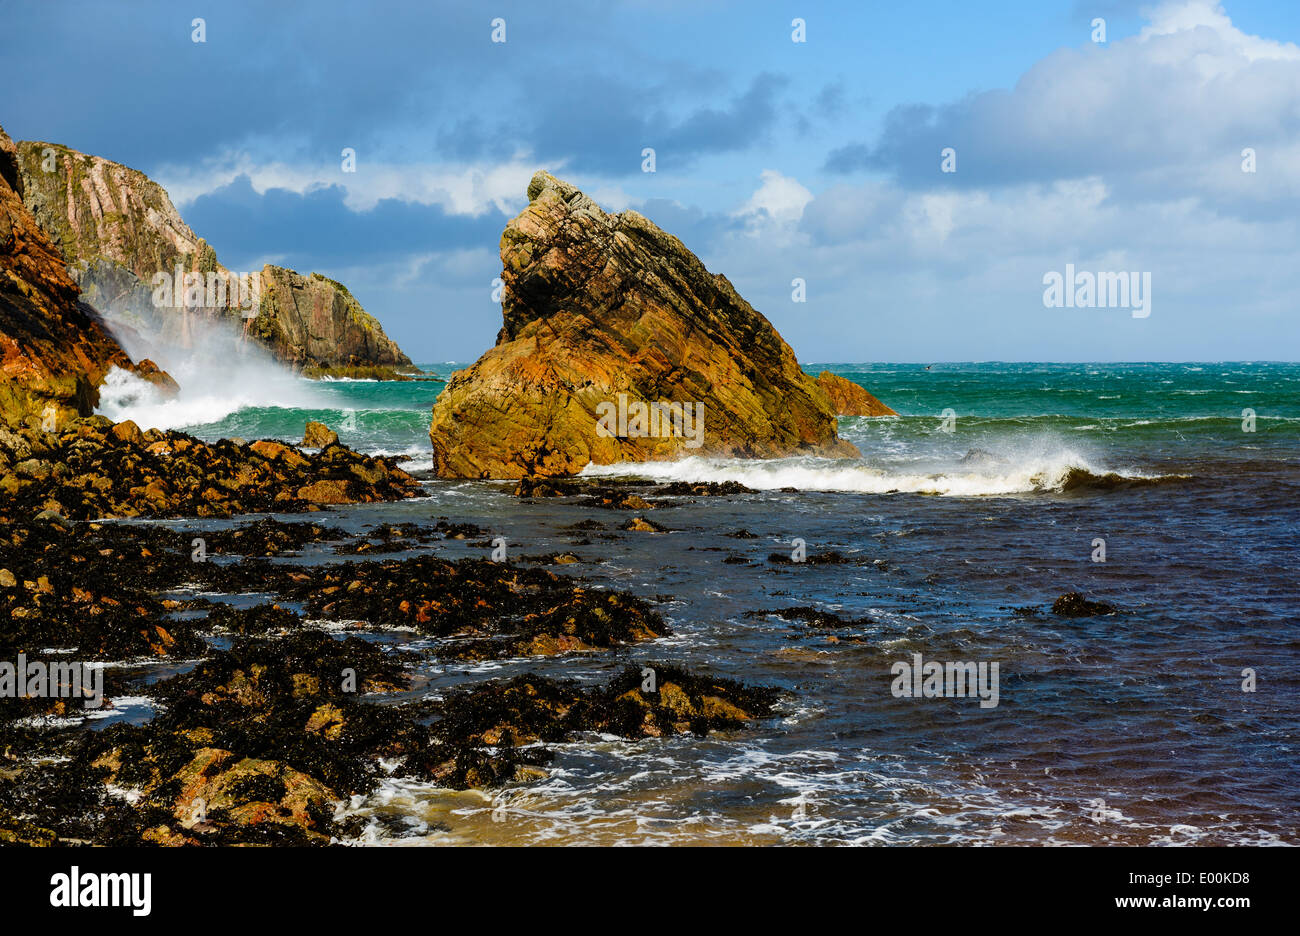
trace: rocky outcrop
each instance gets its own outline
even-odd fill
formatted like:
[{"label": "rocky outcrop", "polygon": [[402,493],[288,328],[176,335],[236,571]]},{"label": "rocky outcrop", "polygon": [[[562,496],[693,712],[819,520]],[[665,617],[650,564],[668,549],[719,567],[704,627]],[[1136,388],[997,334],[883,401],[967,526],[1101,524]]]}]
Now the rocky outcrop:
[{"label": "rocky outcrop", "polygon": [[874,417],[898,414],[859,385],[845,378],[824,370],[817,378],[817,383],[828,396],[837,414],[841,416],[857,416]]},{"label": "rocky outcrop", "polygon": [[[131,666],[96,668],[105,677],[93,692],[0,699],[0,843],[127,845],[326,845],[337,839],[364,842],[370,811],[336,811],[338,801],[365,797],[397,777],[453,789],[501,787],[541,779],[558,746],[596,735],[637,740],[746,729],[778,718],[784,693],[643,658],[598,680],[558,679],[516,669],[512,677],[446,687],[433,697],[422,674],[447,662],[614,651],[672,632],[647,601],[542,569],[472,558],[452,560],[426,553],[399,560],[336,562],[292,558],[307,545],[349,540],[352,534],[322,524],[263,521],[203,530],[160,524],[10,522],[0,527],[5,567],[0,572],[0,659],[27,658],[33,668],[51,662],[154,660],[170,669],[147,687],[156,705],[148,722],[125,718],[104,730],[67,731],[68,720],[86,724],[90,708],[108,712],[140,691]],[[400,628],[430,638],[403,648],[320,629],[322,619],[375,629]],[[233,606],[224,595],[272,595],[278,603]],[[428,526],[409,531],[424,541],[436,532]],[[449,537],[464,524],[438,525]]]},{"label": "rocky outcrop", "polygon": [[0,128],[0,422],[53,429],[75,416],[90,414],[98,401],[98,388],[111,367],[134,368],[128,356],[107,331],[93,309],[80,301],[78,288],[69,275],[62,256],[24,205],[24,180],[14,142]]},{"label": "rocky outcrop", "polygon": [[138,171],[100,157],[84,154],[63,146],[42,142],[23,141],[18,144],[27,205],[70,264],[105,261],[124,268],[147,284],[158,271],[172,272],[179,261],[186,272],[218,270],[215,251],[186,225],[163,188]]},{"label": "rocky outcrop", "polygon": [[1108,603],[1090,600],[1077,592],[1071,592],[1062,595],[1055,600],[1051,609],[1053,614],[1064,617],[1074,618],[1107,615],[1116,613],[1116,608]]},{"label": "rocky outcrop", "polygon": [[260,440],[244,445],[227,439],[210,444],[178,431],[142,430],[131,420],[115,423],[101,415],[68,422],[59,432],[0,430],[0,522],[51,511],[68,521],[106,517],[212,517],[259,511],[296,512],[328,505],[395,500],[419,495],[420,483],[387,458],[365,456],[335,442],[310,455],[276,440]]},{"label": "rocky outcrop", "polygon": [[251,332],[274,350],[278,357],[298,367],[312,366],[334,368],[366,365],[409,366],[412,362],[385,333],[378,320],[366,312],[345,286],[318,273],[303,276],[291,270],[268,265],[261,272],[261,299],[259,313],[251,326]]},{"label": "rocky outcrop", "polygon": [[267,346],[277,358],[296,366],[407,365],[411,362],[343,286],[315,273],[308,277],[269,264],[260,271],[231,271],[218,262],[214,249],[186,225],[163,188],[142,173],[111,161],[45,142],[22,142],[17,145],[25,202],[60,251],[88,301],[109,318],[128,344],[152,354],[152,342],[190,346],[197,319],[231,320]]},{"label": "rocky outcrop", "polygon": [[430,432],[436,469],[442,476],[508,478],[573,474],[587,465],[672,459],[690,455],[765,457],[794,455],[855,456],[858,450],[837,437],[836,414],[825,392],[800,369],[794,353],[772,326],[740,296],[724,276],[710,273],[684,245],[633,210],[610,216],[574,187],[540,171],[528,185],[529,206],[508,224],[501,239],[504,323],[495,346],[467,370],[454,374],[434,405]]},{"label": "rocky outcrop", "polygon": [[338,435],[321,422],[310,421],[306,423],[304,434],[300,444],[303,447],[322,449],[338,442]]}]

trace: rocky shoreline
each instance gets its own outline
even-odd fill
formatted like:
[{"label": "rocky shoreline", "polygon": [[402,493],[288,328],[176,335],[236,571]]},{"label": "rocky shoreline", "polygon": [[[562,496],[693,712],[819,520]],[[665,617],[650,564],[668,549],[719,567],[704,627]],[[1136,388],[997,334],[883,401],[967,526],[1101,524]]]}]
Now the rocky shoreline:
[{"label": "rocky shoreline", "polygon": [[[440,687],[430,669],[615,655],[673,634],[653,601],[554,570],[584,561],[571,551],[507,557],[487,531],[456,519],[374,524],[360,535],[319,520],[261,519],[421,497],[424,488],[399,457],[373,457],[349,449],[329,427],[310,421],[298,445],[279,439],[205,439],[93,415],[110,371],[120,368],[153,385],[164,400],[186,390],[140,350],[191,350],[214,321],[243,321],[242,332],[300,375],[317,378],[427,380],[341,282],[268,265],[258,274],[232,274],[182,220],[164,190],[134,169],[47,143],[15,143],[0,133],[0,354],[0,621],[0,845],[321,845],[358,840],[360,830],[342,807],[397,776],[456,791],[530,783],[544,776],[556,745],[595,736],[626,741],[743,729],[776,716],[779,692],[660,663],[631,664],[597,684],[527,672]],[[504,324],[495,347],[448,382],[432,411],[433,473],[449,478],[512,479],[520,504],[543,500],[626,513],[622,521],[574,523],[572,543],[672,533],[650,513],[698,498],[754,494],[742,485],[572,480],[586,464],[688,457],[857,456],[837,432],[837,416],[893,413],[863,389],[826,373],[814,380],[768,321],[674,237],[632,210],[609,216],[577,189],[543,172],[528,186],[529,205],[502,234]],[[452,539],[482,547],[481,558],[439,554]],[[205,521],[243,517],[247,521],[215,529]],[[246,304],[220,304],[231,287]],[[159,272],[164,300],[147,287]]]},{"label": "rocky shoreline", "polygon": [[[669,664],[639,664],[594,687],[529,673],[433,693],[422,669],[431,664],[608,652],[671,633],[649,601],[540,568],[553,558],[446,559],[427,551],[448,540],[481,540],[484,530],[445,518],[429,524],[382,525],[356,536],[323,522],[262,519],[204,532],[164,525],[103,521],[103,517],[225,516],[268,508],[280,512],[318,509],[317,485],[337,485],[351,503],[417,495],[419,482],[387,461],[359,455],[333,442],[314,454],[280,442],[206,444],[181,433],[141,433],[134,425],[93,418],[73,421],[58,435],[15,430],[2,435],[5,528],[0,550],[0,659],[104,665],[103,708],[87,709],[84,698],[0,694],[0,844],[319,845],[351,841],[361,832],[340,808],[387,777],[406,776],[453,790],[523,784],[543,778],[553,744],[595,732],[628,740],[738,728],[775,715],[776,691],[694,674]],[[147,695],[153,716],[89,730],[88,716],[114,712],[114,698]],[[415,651],[373,637],[393,628],[430,638],[432,648]],[[143,683],[138,662],[164,663],[173,675]],[[219,597],[250,592],[269,596],[263,604],[237,608]],[[335,560],[300,560],[309,548],[331,549]],[[419,543],[418,555],[390,556]],[[383,474],[367,483],[357,474]]]},{"label": "rocky shoreline", "polygon": [[72,420],[59,433],[28,429],[0,430],[0,518],[13,519],[45,513],[67,520],[134,517],[222,517],[260,511],[299,512],[330,505],[400,499],[419,494],[419,482],[396,465],[396,460],[361,455],[334,441],[312,454],[278,440],[223,440],[210,444],[179,431],[142,430],[130,420],[115,424],[103,415]]}]

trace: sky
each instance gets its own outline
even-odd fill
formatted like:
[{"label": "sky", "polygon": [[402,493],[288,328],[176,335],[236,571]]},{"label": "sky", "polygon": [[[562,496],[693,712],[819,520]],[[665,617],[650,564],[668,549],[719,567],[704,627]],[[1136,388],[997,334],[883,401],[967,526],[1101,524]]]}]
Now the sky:
[{"label": "sky", "polygon": [[[341,280],[417,362],[472,361],[494,342],[502,317],[493,295],[502,227],[525,206],[528,179],[543,168],[579,186],[609,211],[635,209],[678,237],[773,323],[804,362],[930,361],[1296,360],[1300,349],[1300,4],[1290,0],[1049,0],[853,2],[691,0],[419,2],[198,3],[0,0],[0,123],[13,138],[59,143],[136,167],[165,186],[186,221],[229,269],[254,271],[269,262]],[[1067,272],[1150,274],[1147,314],[1088,302],[1049,307],[1047,277]]]}]

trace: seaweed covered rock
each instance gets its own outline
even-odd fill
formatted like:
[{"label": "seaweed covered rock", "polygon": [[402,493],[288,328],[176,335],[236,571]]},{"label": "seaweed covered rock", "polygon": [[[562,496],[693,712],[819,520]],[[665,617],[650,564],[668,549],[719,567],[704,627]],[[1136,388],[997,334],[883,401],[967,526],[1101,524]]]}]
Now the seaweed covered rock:
[{"label": "seaweed covered rock", "polygon": [[838,437],[836,413],[823,389],[800,369],[794,353],[770,323],[741,297],[724,276],[711,273],[681,242],[632,209],[610,216],[578,189],[541,171],[528,187],[529,206],[508,224],[501,239],[504,323],[494,346],[470,368],[453,375],[434,405],[430,431],[436,471],[444,477],[497,478],[572,475],[590,463],[667,460],[688,456],[776,457],[801,454],[851,458],[858,450]]},{"label": "seaweed covered rock", "polygon": [[[778,693],[657,663],[629,667],[602,686],[525,674],[510,680],[451,685],[420,697],[437,678],[421,662],[431,657],[475,659],[615,647],[669,633],[661,619],[639,598],[589,587],[579,580],[507,563],[419,556],[411,559],[302,566],[278,558],[310,545],[349,537],[327,525],[266,520],[203,532],[197,553],[194,532],[157,524],[31,521],[0,526],[0,657],[52,652],[64,659],[106,661],[148,657],[168,661],[166,676],[145,681],[136,667],[114,667],[104,687],[104,701],[145,694],[156,703],[149,722],[120,721],[100,731],[71,731],[65,724],[80,719],[72,700],[4,699],[0,709],[0,844],[324,845],[361,831],[337,813],[339,803],[372,793],[384,777],[409,777],[455,789],[526,782],[554,757],[547,744],[575,741],[588,732],[637,739],[740,728],[773,715]],[[350,619],[367,627],[402,626],[445,639],[418,653],[360,637],[339,638],[307,617]],[[442,520],[432,526],[382,526],[370,535],[423,541],[466,534],[465,525]],[[206,597],[168,598],[182,586],[207,595],[258,592],[287,602],[235,607]],[[139,430],[119,424],[121,438],[132,439]],[[31,715],[60,715],[62,727]],[[200,661],[184,671],[174,663]],[[305,616],[287,605],[305,604]]]},{"label": "seaweed covered rock", "polygon": [[690,732],[702,737],[710,731],[740,728],[753,719],[773,716],[780,697],[779,691],[769,687],[753,687],[728,678],[696,675],[676,666],[654,662],[626,668],[611,682],[585,697],[576,717],[581,730],[607,732],[630,738],[663,736]]},{"label": "seaweed covered rock", "polygon": [[436,651],[444,657],[463,659],[487,659],[608,648],[666,635],[671,630],[643,599],[622,593],[591,588],[543,569],[529,569],[483,560],[462,559],[453,562],[428,555],[409,559],[330,565],[299,584],[295,595],[304,600],[310,616],[362,620],[374,625],[405,627],[447,639]]},{"label": "seaweed covered rock", "polygon": [[17,519],[50,509],[69,520],[108,517],[215,517],[258,511],[296,512],[324,505],[403,499],[420,493],[419,482],[386,458],[365,456],[335,443],[310,456],[284,443],[263,439],[246,446],[227,440],[209,444],[179,431],[141,430],[130,420],[115,425],[104,416],[77,419],[55,434],[32,430],[0,434],[0,516]]},{"label": "seaweed covered rock", "polygon": [[671,665],[654,663],[627,667],[607,684],[583,690],[577,683],[529,674],[453,691],[433,707],[439,718],[430,726],[435,742],[429,754],[434,776],[445,785],[459,787],[492,786],[513,778],[521,768],[547,762],[550,756],[535,748],[519,751],[518,745],[565,741],[582,732],[612,734],[632,740],[691,732],[701,737],[711,731],[740,728],[754,720],[773,716],[781,694],[770,687],[751,687],[730,679],[698,676]]},{"label": "seaweed covered rock", "polygon": [[613,480],[597,482],[589,479],[567,479],[526,476],[519,479],[512,495],[523,498],[557,498],[580,497],[574,504],[580,506],[624,510],[649,510],[662,506],[676,506],[666,501],[653,502],[646,500],[643,494],[657,497],[676,496],[730,496],[755,492],[739,482],[680,482],[658,483],[646,480]]},{"label": "seaweed covered rock", "polygon": [[299,522],[287,523],[271,518],[265,518],[232,528],[212,531],[204,535],[204,547],[207,552],[236,554],[248,556],[275,556],[300,552],[307,544],[343,540],[349,535],[340,528],[314,523]]},{"label": "seaweed covered rock", "polygon": [[[410,776],[454,789],[497,786],[530,779],[554,756],[545,744],[571,741],[589,731],[631,740],[738,728],[774,715],[779,692],[655,663],[628,667],[606,684],[591,687],[531,674],[450,690],[440,700],[386,704],[371,700],[408,688],[411,657],[356,638],[338,640],[318,632],[271,640],[240,640],[190,671],[156,683],[149,691],[164,705],[151,722],[70,736],[25,736],[25,749],[39,754],[12,771],[0,771],[0,841],[38,845],[75,837],[101,844],[213,845],[228,844],[325,844],[348,833],[336,818],[336,803],[372,792],[383,777]],[[4,741],[19,738],[14,729],[0,728]]]},{"label": "seaweed covered rock", "polygon": [[1078,592],[1071,592],[1062,595],[1055,600],[1051,608],[1052,613],[1062,617],[1073,618],[1106,615],[1116,613],[1116,608],[1108,603],[1090,600]]},{"label": "seaweed covered rock", "polygon": [[[8,525],[0,535],[0,550],[10,574],[0,581],[0,651],[7,659],[19,652],[34,654],[47,648],[76,649],[81,660],[198,656],[207,648],[190,623],[169,618],[172,609],[149,588],[165,586],[166,579],[150,579],[143,570],[157,569],[155,551],[161,554],[160,537],[151,537],[152,550],[131,538],[101,539],[93,533],[84,538],[53,523],[28,526]],[[174,554],[177,565],[181,561],[179,547]]]},{"label": "seaweed covered rock", "polygon": [[[68,768],[111,787],[133,791],[133,821],[118,821],[119,834],[162,844],[209,843],[326,844],[334,833],[334,803],[347,795],[369,792],[385,773],[380,758],[401,760],[426,750],[431,740],[415,709],[362,702],[360,694],[398,691],[410,682],[403,666],[410,658],[356,638],[338,640],[319,633],[304,633],[276,640],[243,640],[190,671],[157,684],[152,691],[165,706],[147,725],[121,725],[79,737],[71,746]],[[414,756],[411,769],[420,772],[422,761]]]}]

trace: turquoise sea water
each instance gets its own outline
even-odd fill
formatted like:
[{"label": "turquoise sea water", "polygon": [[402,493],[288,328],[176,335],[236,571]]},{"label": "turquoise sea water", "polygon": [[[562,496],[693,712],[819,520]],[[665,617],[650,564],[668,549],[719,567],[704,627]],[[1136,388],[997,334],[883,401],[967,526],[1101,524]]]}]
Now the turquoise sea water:
[{"label": "turquoise sea water", "polygon": [[[838,364],[806,366],[811,374],[827,368],[864,386],[901,414],[898,419],[842,419],[842,434],[859,445],[867,458],[929,459],[976,449],[1043,456],[1074,453],[1095,468],[1176,468],[1180,459],[1294,459],[1300,446],[1300,364],[943,364],[925,366],[909,364]],[[184,428],[204,438],[237,436],[296,439],[308,419],[326,422],[350,445],[366,452],[404,453],[427,462],[429,411],[443,385],[441,381],[309,381],[316,405],[286,407],[273,404],[247,406],[208,421],[184,424]],[[422,365],[427,371],[445,377],[460,364]],[[953,434],[936,431],[949,408],[954,414]],[[1242,432],[1245,410],[1255,411],[1254,433]]]},{"label": "turquoise sea water", "polygon": [[[671,531],[658,535],[620,531],[623,512],[511,496],[511,484],[427,479],[420,500],[335,509],[328,521],[351,529],[444,516],[477,523],[523,556],[569,550],[582,560],[555,570],[655,599],[676,635],[614,653],[430,668],[428,690],[528,670],[597,681],[630,662],[665,660],[790,691],[783,717],[743,732],[631,744],[597,736],[562,746],[548,779],[507,792],[505,818],[482,796],[396,782],[349,809],[369,818],[368,840],[389,842],[611,843],[615,842],[1300,844],[1300,505],[1300,364],[1148,364],[841,364],[825,367],[860,382],[901,416],[841,420],[841,432],[862,450],[862,460],[837,462],[806,458],[753,462],[710,459],[594,469],[589,473],[663,479],[741,480],[756,493],[729,497],[659,497],[653,518]],[[186,428],[200,436],[299,438],[307,419],[325,421],[358,450],[410,454],[410,468],[428,467],[427,415],[441,383],[298,382],[293,408],[206,401],[187,410],[209,417]],[[969,699],[894,696],[891,666],[919,654],[928,660],[998,662],[1001,701],[988,710]],[[1070,590],[1116,605],[1117,614],[1071,619],[1049,613],[1054,598]],[[855,620],[833,634],[760,612],[807,605]],[[812,555],[836,550],[848,564],[778,564],[798,538]],[[481,556],[482,543],[451,541],[425,547],[453,556]],[[582,520],[595,520],[604,532],[574,533]],[[1245,670],[1253,671],[1256,692],[1242,691]]]}]

